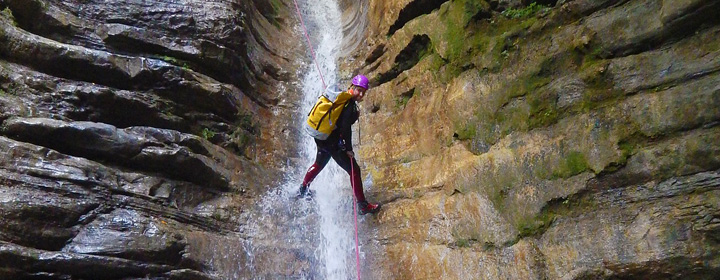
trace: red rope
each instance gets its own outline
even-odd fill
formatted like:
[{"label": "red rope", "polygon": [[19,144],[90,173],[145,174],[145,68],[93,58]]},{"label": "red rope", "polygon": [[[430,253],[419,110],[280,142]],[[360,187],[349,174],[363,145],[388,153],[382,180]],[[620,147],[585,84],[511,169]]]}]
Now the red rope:
[{"label": "red rope", "polygon": [[[358,232],[357,213],[357,196],[356,198],[353,194],[354,200],[354,210],[355,232],[356,250],[357,274],[358,280],[360,279],[360,269],[359,246]],[[354,158],[350,157],[351,171],[351,175],[352,177],[350,178],[351,184],[353,191],[354,194],[355,192],[354,175],[354,166],[353,159]]]},{"label": "red rope", "polygon": [[327,86],[324,80],[320,67],[318,63],[311,43],[309,38],[307,29],[304,23],[299,7],[297,3],[297,0],[293,0],[296,8],[297,14],[299,18],[304,31],[304,34],[308,43],[309,49],[310,49],[313,60],[314,61],[318,71],[320,77],[323,84],[323,88],[327,88]]}]

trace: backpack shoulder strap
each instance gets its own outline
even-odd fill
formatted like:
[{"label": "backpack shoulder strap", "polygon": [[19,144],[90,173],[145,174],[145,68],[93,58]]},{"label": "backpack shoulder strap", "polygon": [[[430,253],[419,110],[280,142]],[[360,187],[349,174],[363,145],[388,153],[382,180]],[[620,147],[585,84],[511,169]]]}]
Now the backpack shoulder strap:
[{"label": "backpack shoulder strap", "polygon": [[338,89],[339,88],[333,88],[330,86],[328,86],[325,90],[322,95],[324,96],[333,102],[337,99],[339,95],[343,93],[343,91]]}]

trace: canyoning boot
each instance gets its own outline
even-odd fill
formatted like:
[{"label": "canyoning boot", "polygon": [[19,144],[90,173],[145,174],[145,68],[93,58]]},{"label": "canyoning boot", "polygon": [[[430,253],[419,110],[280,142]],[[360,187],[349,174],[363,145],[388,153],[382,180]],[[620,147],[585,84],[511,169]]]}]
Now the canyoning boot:
[{"label": "canyoning boot", "polygon": [[311,200],[314,196],[315,195],[315,191],[309,189],[309,186],[305,185],[301,185],[300,189],[298,191],[298,195],[297,193],[296,199],[301,199],[303,198],[307,200]]},{"label": "canyoning boot", "polygon": [[367,201],[363,201],[357,203],[359,209],[359,213],[360,215],[364,215],[370,213],[375,214],[373,213],[377,213],[380,209],[380,204],[373,204],[367,202]]}]

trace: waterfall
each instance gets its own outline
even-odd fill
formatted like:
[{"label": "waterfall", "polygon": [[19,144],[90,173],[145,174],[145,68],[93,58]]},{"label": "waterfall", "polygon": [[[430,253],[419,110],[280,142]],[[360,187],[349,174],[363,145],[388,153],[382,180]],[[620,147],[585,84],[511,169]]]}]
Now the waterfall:
[{"label": "waterfall", "polygon": [[[312,183],[311,188],[316,194],[313,200],[294,199],[307,168],[314,162],[316,151],[314,140],[303,133],[298,142],[300,152],[298,166],[289,166],[286,181],[280,186],[273,188],[259,200],[257,208],[249,218],[246,234],[251,237],[243,246],[245,264],[239,263],[237,270],[231,273],[223,272],[229,278],[274,279],[279,277],[297,279],[350,279],[355,277],[355,270],[353,214],[353,196],[348,175],[332,160]],[[337,79],[337,62],[343,40],[339,7],[335,0],[299,0],[298,4],[315,50],[317,62],[327,83],[335,83]],[[295,128],[302,131],[306,115],[324,89],[321,78],[314,64],[304,66],[307,72],[301,83],[303,98],[296,114]]]},{"label": "waterfall", "polygon": [[[316,255],[324,267],[322,278],[329,279],[349,279],[354,270],[355,264],[352,260],[354,252],[352,205],[353,199],[348,174],[332,161],[327,166],[314,181],[311,188],[316,190],[316,196],[314,200],[319,218],[320,241]],[[335,0],[309,0],[303,2],[301,9],[314,45],[317,51],[316,58],[326,82],[330,84],[337,82],[337,62],[342,42],[341,13]],[[303,94],[304,98],[300,112],[302,117],[309,111],[314,104],[318,96],[324,89],[320,76],[315,67],[310,67],[311,71],[303,78]],[[314,140],[309,137],[303,137],[300,141],[302,157],[308,160],[301,168],[301,177],[307,167],[313,162],[316,151]],[[288,187],[292,190],[296,189],[300,182]]]},{"label": "waterfall", "polygon": [[[315,201],[319,218],[320,242],[317,253],[325,268],[324,275],[326,279],[349,279],[355,265],[352,261],[354,250],[352,206],[352,196],[348,174],[332,161],[314,181],[311,188],[317,191]],[[304,2],[303,9],[308,31],[318,43],[312,42],[316,47],[317,62],[322,70],[326,82],[330,84],[337,82],[337,62],[342,42],[341,13],[335,0],[309,0]],[[307,74],[303,81],[303,91],[304,99],[301,111],[303,115],[313,106],[320,92],[324,90],[317,68],[311,67],[312,71]],[[300,171],[304,172],[314,159],[316,151],[314,140],[309,137],[302,137],[300,146],[303,154],[307,161]],[[290,188],[295,188],[300,184],[296,184]]]}]

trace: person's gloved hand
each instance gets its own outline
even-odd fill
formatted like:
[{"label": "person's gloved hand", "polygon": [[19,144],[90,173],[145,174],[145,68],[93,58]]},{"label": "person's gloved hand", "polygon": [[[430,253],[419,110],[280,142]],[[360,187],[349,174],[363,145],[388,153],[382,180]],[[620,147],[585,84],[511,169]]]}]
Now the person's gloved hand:
[{"label": "person's gloved hand", "polygon": [[341,151],[345,151],[348,149],[346,149],[344,141],[341,139],[339,139],[338,142],[338,147]]}]

